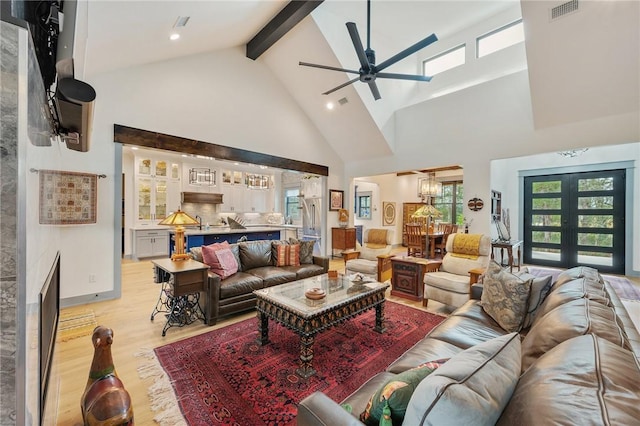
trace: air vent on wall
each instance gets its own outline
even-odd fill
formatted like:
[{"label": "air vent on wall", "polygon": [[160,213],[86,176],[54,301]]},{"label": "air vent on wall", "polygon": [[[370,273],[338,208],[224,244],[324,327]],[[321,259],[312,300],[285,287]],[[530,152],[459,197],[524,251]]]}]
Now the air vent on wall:
[{"label": "air vent on wall", "polygon": [[550,20],[553,21],[567,15],[578,11],[579,5],[578,0],[572,0],[567,2],[566,2],[550,9]]}]

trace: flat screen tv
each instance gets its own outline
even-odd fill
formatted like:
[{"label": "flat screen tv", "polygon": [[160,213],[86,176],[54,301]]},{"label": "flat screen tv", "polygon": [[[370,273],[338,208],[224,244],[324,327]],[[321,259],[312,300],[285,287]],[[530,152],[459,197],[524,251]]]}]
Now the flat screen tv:
[{"label": "flat screen tv", "polygon": [[60,305],[60,253],[58,252],[48,275],[40,293],[39,300],[39,350],[40,390],[40,414],[41,424],[43,418],[51,368],[59,319]]}]

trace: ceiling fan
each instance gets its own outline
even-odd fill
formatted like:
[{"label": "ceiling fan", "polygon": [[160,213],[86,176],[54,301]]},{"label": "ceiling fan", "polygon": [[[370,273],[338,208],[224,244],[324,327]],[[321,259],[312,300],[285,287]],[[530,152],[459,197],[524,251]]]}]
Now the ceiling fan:
[{"label": "ceiling fan", "polygon": [[335,67],[304,62],[299,62],[299,65],[355,74],[359,75],[345,83],[323,93],[323,95],[327,95],[347,86],[358,80],[368,84],[375,100],[381,99],[380,93],[375,82],[376,78],[399,79],[406,80],[423,81],[430,82],[431,76],[402,74],[394,73],[380,72],[388,67],[438,40],[436,34],[431,35],[398,53],[380,64],[376,65],[375,60],[375,51],[370,48],[370,0],[367,0],[367,50],[364,49],[355,22],[347,22],[346,25],[361,66],[358,71]]}]

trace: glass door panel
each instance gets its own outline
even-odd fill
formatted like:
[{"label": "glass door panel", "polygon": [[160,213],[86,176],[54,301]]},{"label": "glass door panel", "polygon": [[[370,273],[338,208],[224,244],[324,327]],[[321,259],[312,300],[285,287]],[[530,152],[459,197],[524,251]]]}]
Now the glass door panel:
[{"label": "glass door panel", "polygon": [[151,187],[152,183],[150,178],[138,178],[138,220],[151,220]]},{"label": "glass door panel", "polygon": [[167,177],[167,165],[166,161],[156,161],[155,166],[155,176],[158,177]]},{"label": "glass door panel", "polygon": [[529,177],[525,177],[524,228],[524,262],[529,263],[568,268],[577,265],[593,266],[604,272],[624,273],[624,258],[625,170],[615,170],[613,171],[591,172]]},{"label": "glass door panel", "polygon": [[154,220],[160,220],[165,219],[167,215],[167,182],[163,180],[156,180],[155,187],[155,213]]}]

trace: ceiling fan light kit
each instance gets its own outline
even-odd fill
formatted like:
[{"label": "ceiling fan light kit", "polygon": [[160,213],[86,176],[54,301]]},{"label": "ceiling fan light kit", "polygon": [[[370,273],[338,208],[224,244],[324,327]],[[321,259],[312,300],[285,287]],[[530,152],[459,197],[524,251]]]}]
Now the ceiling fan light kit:
[{"label": "ceiling fan light kit", "polygon": [[430,82],[431,76],[380,72],[392,65],[424,48],[438,40],[437,36],[433,34],[405,49],[376,66],[375,51],[370,48],[370,0],[367,0],[367,49],[365,50],[363,46],[355,22],[347,22],[346,26],[355,49],[361,67],[358,71],[354,70],[336,67],[305,62],[299,62],[299,65],[304,66],[343,72],[351,74],[358,74],[358,76],[338,86],[323,93],[323,95],[327,95],[352,84],[358,80],[368,84],[372,94],[375,100],[382,99],[375,81],[378,78],[395,79]]}]

